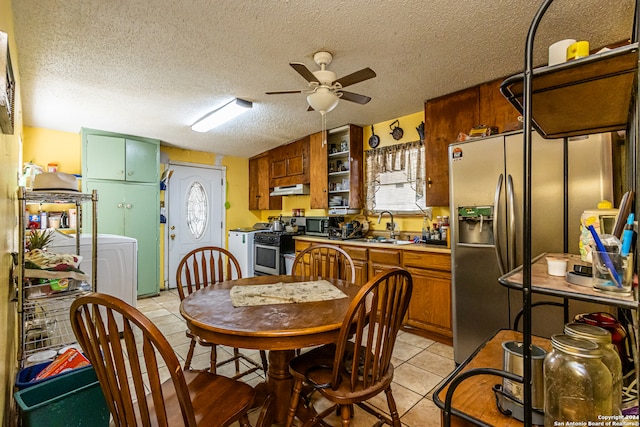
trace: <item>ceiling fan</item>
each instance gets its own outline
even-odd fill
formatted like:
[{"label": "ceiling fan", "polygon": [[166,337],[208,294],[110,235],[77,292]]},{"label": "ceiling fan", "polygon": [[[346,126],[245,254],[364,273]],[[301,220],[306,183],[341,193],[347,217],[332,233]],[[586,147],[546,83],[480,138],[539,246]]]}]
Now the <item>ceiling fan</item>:
[{"label": "ceiling fan", "polygon": [[314,61],[321,69],[311,72],[304,64],[294,62],[289,65],[308,81],[309,88],[304,90],[297,90],[265,92],[269,95],[275,94],[308,93],[307,100],[309,104],[309,111],[315,110],[323,114],[332,110],[337,105],[340,98],[349,101],[361,104],[367,104],[372,98],[363,95],[343,90],[343,88],[372,78],[376,77],[376,73],[370,68],[365,68],[343,77],[339,79],[336,78],[336,74],[326,68],[332,61],[333,57],[331,53],[325,51],[321,51],[314,54]]}]

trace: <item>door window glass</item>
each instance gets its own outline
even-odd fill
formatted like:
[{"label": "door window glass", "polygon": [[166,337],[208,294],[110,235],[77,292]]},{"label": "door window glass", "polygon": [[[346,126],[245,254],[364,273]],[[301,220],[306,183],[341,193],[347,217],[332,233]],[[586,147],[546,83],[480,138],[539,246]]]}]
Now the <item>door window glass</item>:
[{"label": "door window glass", "polygon": [[188,190],[186,215],[187,225],[195,240],[196,239],[200,239],[205,232],[208,220],[208,203],[206,191],[200,182],[194,182]]}]

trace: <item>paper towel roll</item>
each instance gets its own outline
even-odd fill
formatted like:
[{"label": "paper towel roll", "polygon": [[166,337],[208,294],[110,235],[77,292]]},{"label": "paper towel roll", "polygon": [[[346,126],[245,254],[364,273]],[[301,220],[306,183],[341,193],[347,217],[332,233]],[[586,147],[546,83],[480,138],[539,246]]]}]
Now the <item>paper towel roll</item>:
[{"label": "paper towel roll", "polygon": [[561,63],[566,62],[567,48],[571,45],[577,41],[574,39],[565,39],[557,42],[549,46],[549,59],[548,64],[549,66]]}]

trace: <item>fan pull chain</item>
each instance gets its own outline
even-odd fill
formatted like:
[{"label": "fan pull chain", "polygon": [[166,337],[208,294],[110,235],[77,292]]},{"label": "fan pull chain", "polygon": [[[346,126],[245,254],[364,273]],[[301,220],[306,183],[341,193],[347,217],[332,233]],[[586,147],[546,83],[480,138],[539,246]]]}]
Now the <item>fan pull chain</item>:
[{"label": "fan pull chain", "polygon": [[326,147],[327,145],[327,140],[326,121],[326,114],[325,112],[321,112],[321,117],[322,123],[321,121],[322,139],[322,147]]}]

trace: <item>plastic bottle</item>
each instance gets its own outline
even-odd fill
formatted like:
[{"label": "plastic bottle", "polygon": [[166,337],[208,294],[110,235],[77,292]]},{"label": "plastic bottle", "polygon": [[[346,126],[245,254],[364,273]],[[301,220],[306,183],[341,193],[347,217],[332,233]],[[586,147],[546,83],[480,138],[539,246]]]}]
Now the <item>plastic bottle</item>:
[{"label": "plastic bottle", "polygon": [[422,241],[425,242],[428,238],[429,230],[428,219],[426,216],[423,218],[422,231]]},{"label": "plastic bottle", "polygon": [[40,229],[46,229],[48,225],[47,218],[47,212],[40,212]]}]

